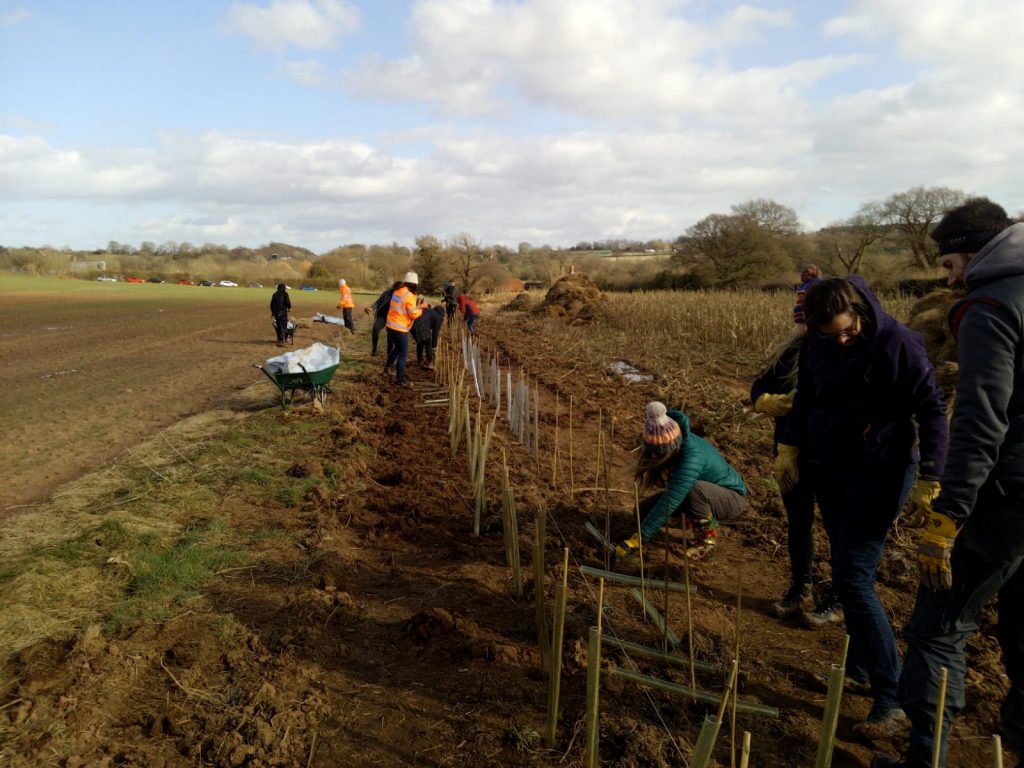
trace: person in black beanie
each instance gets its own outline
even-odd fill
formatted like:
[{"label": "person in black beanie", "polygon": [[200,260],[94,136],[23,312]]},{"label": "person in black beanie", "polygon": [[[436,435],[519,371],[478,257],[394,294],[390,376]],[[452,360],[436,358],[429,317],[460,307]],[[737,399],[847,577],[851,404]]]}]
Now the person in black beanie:
[{"label": "person in black beanie", "polygon": [[[871,766],[921,768],[946,765],[947,740],[953,717],[965,707],[965,644],[978,629],[983,607],[997,594],[999,599],[998,635],[1010,688],[1002,704],[1001,723],[1005,744],[1024,758],[1024,567],[1024,387],[1016,385],[1024,380],[1024,224],[1012,222],[1003,208],[985,198],[974,198],[948,212],[932,233],[944,264],[950,271],[950,282],[963,281],[967,294],[950,309],[950,326],[958,342],[959,381],[951,425],[949,450],[938,496],[933,501],[917,547],[921,581],[914,611],[904,632],[908,644],[898,697],[911,722],[909,745],[903,757],[877,756]],[[938,763],[933,763],[936,708],[942,668],[948,671]]]}]

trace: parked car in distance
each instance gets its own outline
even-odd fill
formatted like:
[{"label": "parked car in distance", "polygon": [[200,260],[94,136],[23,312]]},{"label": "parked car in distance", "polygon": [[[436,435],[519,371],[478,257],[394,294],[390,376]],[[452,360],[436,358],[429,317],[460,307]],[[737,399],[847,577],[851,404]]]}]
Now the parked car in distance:
[{"label": "parked car in distance", "polygon": [[220,287],[238,287],[238,284],[232,281],[228,280],[221,280],[217,285]]},{"label": "parked car in distance", "polygon": [[215,284],[211,281],[207,280],[202,280],[197,284],[200,286],[205,286],[207,287],[212,286]]},{"label": "parked car in distance", "polygon": [[152,277],[148,279],[149,284],[150,283],[162,283],[166,282],[162,278],[158,277]]},{"label": "parked car in distance", "polygon": [[179,286],[180,285],[194,285],[194,284],[191,280],[185,279],[183,279],[178,281]]},{"label": "parked car in distance", "polygon": [[257,282],[252,282],[248,283],[248,288],[261,288],[263,287],[261,283]]},{"label": "parked car in distance", "polygon": [[102,275],[98,277],[97,276],[96,281],[105,282],[117,282],[116,278],[106,275]]},{"label": "parked car in distance", "polygon": [[305,284],[300,286],[299,291],[319,291],[315,286]]},{"label": "parked car in distance", "polygon": [[126,278],[126,282],[131,283],[144,283],[146,282],[143,278],[131,276]]}]

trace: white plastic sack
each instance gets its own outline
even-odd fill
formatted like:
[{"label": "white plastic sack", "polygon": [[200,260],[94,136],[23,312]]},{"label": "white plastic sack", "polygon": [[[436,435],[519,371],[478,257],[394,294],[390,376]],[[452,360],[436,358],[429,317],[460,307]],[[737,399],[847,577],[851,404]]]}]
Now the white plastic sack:
[{"label": "white plastic sack", "polygon": [[318,342],[309,347],[289,352],[267,359],[265,365],[266,370],[272,374],[301,372],[300,364],[309,372],[319,371],[340,364],[340,353],[338,349]]},{"label": "white plastic sack", "polygon": [[329,316],[322,313],[315,313],[313,320],[315,322],[320,322],[342,326],[344,325],[344,320],[341,318],[333,316]]}]

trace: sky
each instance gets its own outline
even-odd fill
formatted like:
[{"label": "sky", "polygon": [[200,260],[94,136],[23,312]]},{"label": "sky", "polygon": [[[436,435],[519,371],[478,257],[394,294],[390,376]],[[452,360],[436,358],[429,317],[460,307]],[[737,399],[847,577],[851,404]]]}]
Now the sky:
[{"label": "sky", "polygon": [[412,243],[418,235],[470,234],[485,244],[566,246],[602,239],[674,239],[701,218],[754,198],[768,198],[794,208],[808,231],[851,217],[861,205],[918,186],[945,186],[992,198],[1014,215],[1024,208],[1024,51],[1024,4],[1016,0],[772,0],[742,3],[713,0],[212,0],[0,0],[0,245],[102,248],[112,241],[256,246],[278,240],[321,252],[347,243]]}]

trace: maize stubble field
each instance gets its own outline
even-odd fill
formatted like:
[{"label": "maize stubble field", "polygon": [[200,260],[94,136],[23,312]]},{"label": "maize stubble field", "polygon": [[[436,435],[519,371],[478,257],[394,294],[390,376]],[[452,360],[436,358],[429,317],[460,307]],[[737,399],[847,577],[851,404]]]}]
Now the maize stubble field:
[{"label": "maize stubble field", "polygon": [[[752,731],[752,766],[813,765],[830,663],[839,661],[842,627],[813,631],[771,617],[769,607],[786,585],[785,525],[770,473],[771,424],[750,415],[746,395],[769,346],[788,331],[788,297],[756,294],[674,294],[609,297],[586,326],[485,302],[479,326],[481,347],[540,393],[540,451],[532,457],[497,420],[480,537],[472,536],[472,502],[464,447],[450,451],[445,408],[421,407],[434,375],[412,367],[413,388],[398,389],[380,376],[380,359],[369,358],[368,319],[358,312],[356,337],[318,323],[298,329],[296,348],[317,340],[340,345],[343,361],[324,411],[302,404],[282,412],[273,387],[252,365],[274,354],[266,293],[170,286],[57,286],[28,281],[1,307],[5,440],[0,472],[4,494],[0,615],[0,763],[16,766],[146,765],[285,766],[492,766],[581,764],[587,629],[596,623],[595,585],[576,566],[604,566],[604,555],[582,527],[587,520],[619,537],[632,530],[632,469],[645,401],[657,398],[682,409],[744,476],[753,500],[742,525],[722,530],[714,561],[693,564],[692,628],[682,595],[671,596],[669,621],[717,671],[697,673],[698,688],[718,693],[739,640],[740,698],[779,708],[779,719],[739,713],[735,732]],[[635,767],[686,764],[703,718],[714,706],[640,689],[603,674],[600,764]],[[549,612],[565,546],[570,553],[561,719],[554,745],[542,745],[547,689],[537,644],[530,553],[536,511],[546,512],[544,591]],[[970,704],[952,739],[950,765],[984,766],[1004,684],[990,626],[970,647]],[[915,579],[906,535],[893,541],[883,567],[880,591],[897,627],[909,616]],[[502,540],[499,497],[502,450],[518,507],[526,586],[524,598],[514,598]],[[604,623],[625,638],[654,647],[661,641],[625,588],[607,585]],[[874,748],[851,733],[870,702],[852,691],[844,696],[833,765],[865,766]],[[676,528],[646,556],[653,576],[683,581],[682,541]],[[298,319],[333,310],[333,294],[292,295]],[[689,674],[635,658],[641,671],[688,685]],[[628,384],[607,367],[623,359],[654,379]],[[729,719],[713,756],[717,765],[731,765]],[[628,661],[606,649],[604,671]],[[828,549],[819,530],[819,560]]]}]

